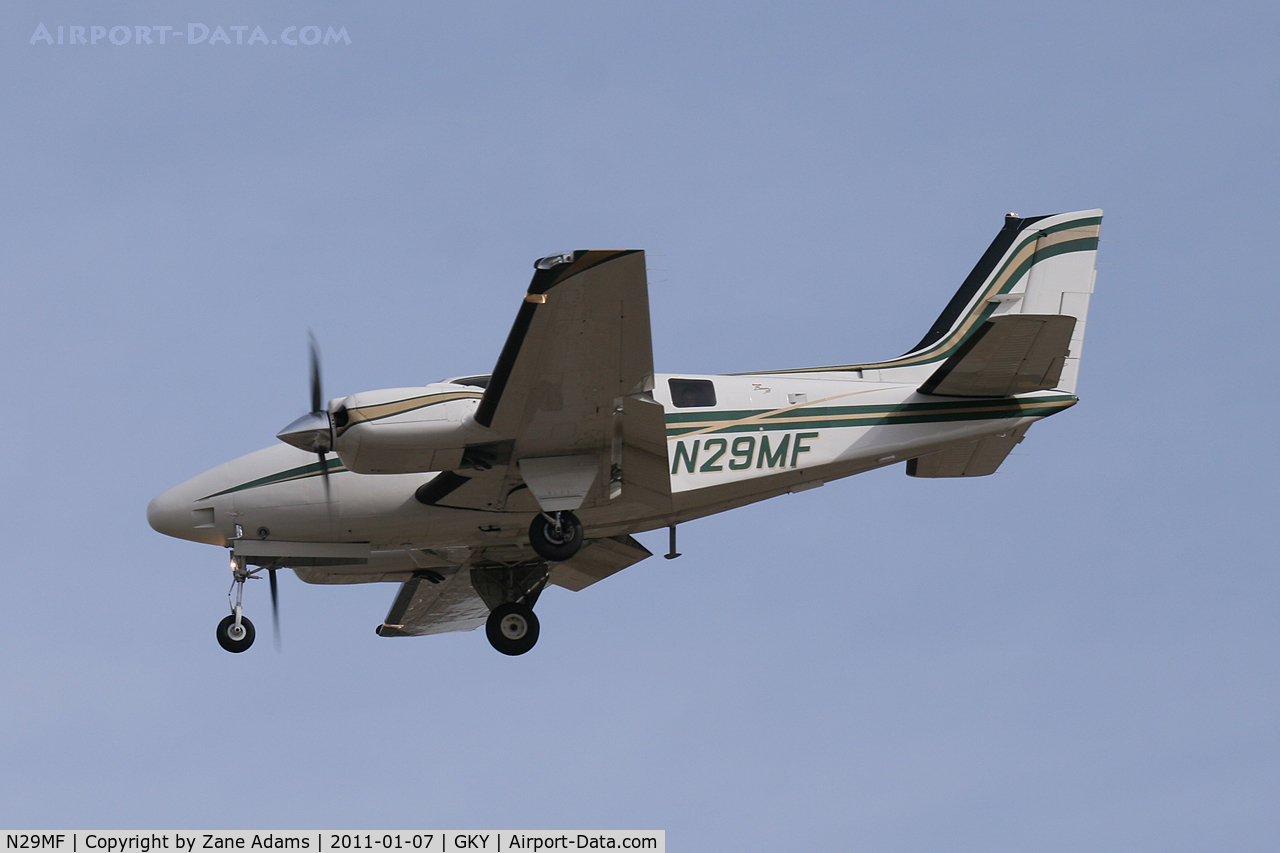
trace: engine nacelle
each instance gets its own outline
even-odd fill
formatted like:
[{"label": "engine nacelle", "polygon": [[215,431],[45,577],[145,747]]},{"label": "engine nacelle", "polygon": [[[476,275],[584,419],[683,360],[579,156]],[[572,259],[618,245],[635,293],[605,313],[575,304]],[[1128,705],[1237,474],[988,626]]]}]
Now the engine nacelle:
[{"label": "engine nacelle", "polygon": [[330,409],[334,438],[333,448],[347,469],[362,474],[416,473],[455,470],[463,466],[463,455],[467,446],[494,440],[490,430],[475,423],[473,415],[483,393],[477,388],[448,384],[439,384],[416,388],[402,388],[356,393]]}]

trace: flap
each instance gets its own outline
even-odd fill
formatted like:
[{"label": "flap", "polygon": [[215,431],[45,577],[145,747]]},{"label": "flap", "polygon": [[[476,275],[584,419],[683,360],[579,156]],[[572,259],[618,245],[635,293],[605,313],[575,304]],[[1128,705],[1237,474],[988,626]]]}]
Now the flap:
[{"label": "flap", "polygon": [[1007,314],[987,320],[919,389],[920,393],[949,396],[1002,397],[1033,391],[1052,389],[1057,385],[1068,353],[1076,318],[1064,315]]},{"label": "flap", "polygon": [[622,447],[619,462],[620,496],[623,500],[639,503],[662,512],[670,512],[672,507],[671,483],[664,407],[658,402],[640,397],[626,397],[623,402],[620,414]]}]

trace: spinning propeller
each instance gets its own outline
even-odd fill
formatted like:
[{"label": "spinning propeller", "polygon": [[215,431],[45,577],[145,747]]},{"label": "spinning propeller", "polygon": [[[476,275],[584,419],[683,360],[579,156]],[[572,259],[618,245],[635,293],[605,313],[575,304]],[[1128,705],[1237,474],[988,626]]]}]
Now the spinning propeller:
[{"label": "spinning propeller", "polygon": [[291,423],[276,435],[279,439],[300,449],[316,453],[319,460],[319,467],[325,490],[326,502],[330,500],[329,472],[326,454],[332,450],[334,442],[332,422],[330,415],[323,403],[319,348],[314,334],[310,334],[311,411]]},{"label": "spinning propeller", "polygon": [[278,594],[277,569],[269,567],[268,572],[271,596],[273,631],[275,648],[278,652],[281,648],[281,637],[279,624],[278,607]]},{"label": "spinning propeller", "polygon": [[[326,504],[332,521],[332,508],[327,453],[332,451],[334,442],[332,419],[323,401],[319,346],[314,334],[309,332],[310,372],[310,397],[311,411],[291,423],[277,434],[278,438],[290,445],[317,454],[320,473],[324,487]],[[268,568],[270,587],[275,645],[278,651],[280,644],[277,568]]]}]

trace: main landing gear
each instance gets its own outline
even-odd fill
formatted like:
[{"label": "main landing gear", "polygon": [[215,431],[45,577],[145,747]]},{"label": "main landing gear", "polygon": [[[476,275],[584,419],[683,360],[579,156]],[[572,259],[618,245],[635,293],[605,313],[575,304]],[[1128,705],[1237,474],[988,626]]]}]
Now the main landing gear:
[{"label": "main landing gear", "polygon": [[571,511],[540,512],[534,517],[529,529],[530,546],[542,560],[513,565],[475,566],[471,572],[472,585],[491,610],[486,623],[486,635],[491,645],[501,653],[512,656],[521,655],[532,649],[538,640],[540,625],[532,607],[551,576],[549,563],[566,561],[576,555],[583,545],[583,525]]},{"label": "main landing gear", "polygon": [[557,562],[568,560],[580,550],[583,540],[583,528],[581,523],[572,512],[568,511],[541,512],[533,519],[529,531],[530,545],[539,556],[548,561]]},{"label": "main landing gear", "polygon": [[471,571],[471,583],[476,592],[490,609],[486,624],[486,636],[493,648],[505,655],[522,655],[533,648],[539,637],[539,621],[533,610],[539,596],[550,578],[549,566],[542,560],[531,560],[516,564],[489,563],[475,566]]},{"label": "main landing gear", "polygon": [[253,576],[247,569],[244,557],[233,558],[233,585],[227,596],[232,610],[232,614],[224,618],[218,625],[216,634],[219,645],[228,652],[239,653],[246,651],[253,644],[255,637],[255,630],[251,621],[242,614],[242,597],[244,581]]},{"label": "main landing gear", "polygon": [[523,654],[532,649],[536,643],[539,635],[539,622],[531,607],[522,603],[514,602],[506,602],[495,608],[490,614],[486,623],[486,635],[493,648],[504,654],[514,656]]}]

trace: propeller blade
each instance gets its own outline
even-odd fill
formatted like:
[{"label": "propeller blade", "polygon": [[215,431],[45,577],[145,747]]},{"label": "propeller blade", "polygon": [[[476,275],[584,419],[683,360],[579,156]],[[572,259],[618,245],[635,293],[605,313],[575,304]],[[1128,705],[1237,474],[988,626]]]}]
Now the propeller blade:
[{"label": "propeller blade", "polygon": [[308,330],[311,380],[310,385],[312,411],[288,426],[277,436],[286,442],[302,449],[314,451],[317,455],[325,496],[326,509],[329,525],[333,526],[333,511],[329,467],[326,453],[332,449],[334,438],[332,420],[323,399],[319,344],[313,331]]},{"label": "propeller blade", "polygon": [[330,479],[329,468],[325,452],[322,451],[317,454],[319,458],[320,470],[325,493],[325,499],[327,504],[331,504]]},{"label": "propeller blade", "polygon": [[313,332],[309,331],[311,380],[311,412],[322,412],[323,402],[320,357],[318,342]]},{"label": "propeller blade", "polygon": [[278,585],[276,572],[275,568],[268,569],[271,596],[274,640],[277,651],[281,649],[281,638],[279,625],[278,606]]}]

